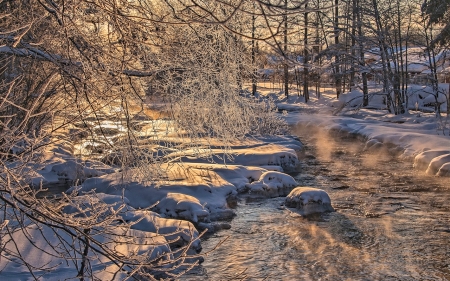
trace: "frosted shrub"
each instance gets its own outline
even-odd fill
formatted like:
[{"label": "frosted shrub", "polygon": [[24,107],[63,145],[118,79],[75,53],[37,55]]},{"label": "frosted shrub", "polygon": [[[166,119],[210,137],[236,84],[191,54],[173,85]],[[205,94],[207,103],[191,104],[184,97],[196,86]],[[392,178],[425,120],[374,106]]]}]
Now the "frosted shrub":
[{"label": "frosted shrub", "polygon": [[208,27],[202,26],[197,29],[184,29],[177,38],[181,44],[173,44],[169,51],[184,69],[173,71],[162,80],[161,84],[165,85],[165,90],[170,101],[171,111],[177,130],[181,136],[188,138],[192,144],[200,144],[202,139],[218,140],[226,146],[235,139],[242,139],[250,135],[265,135],[286,133],[287,124],[275,113],[277,109],[273,101],[269,100],[261,101],[251,96],[243,95],[240,86],[242,79],[250,76],[249,58],[245,56],[244,44],[239,40],[219,26]]}]

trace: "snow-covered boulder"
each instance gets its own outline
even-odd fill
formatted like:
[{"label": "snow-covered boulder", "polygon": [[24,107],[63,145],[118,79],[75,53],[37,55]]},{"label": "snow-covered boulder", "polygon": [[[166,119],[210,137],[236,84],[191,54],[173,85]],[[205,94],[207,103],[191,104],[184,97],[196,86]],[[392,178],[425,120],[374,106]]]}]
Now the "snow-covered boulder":
[{"label": "snow-covered boulder", "polygon": [[450,162],[448,163],[447,163],[443,165],[442,165],[437,174],[437,176],[450,177]]},{"label": "snow-covered boulder", "polygon": [[200,221],[204,222],[209,221],[209,211],[202,205],[198,199],[192,196],[178,193],[173,193],[169,192],[165,198],[161,199],[155,208],[159,213],[168,217],[174,218],[178,218],[191,221],[195,223]]},{"label": "snow-covered boulder", "polygon": [[423,170],[427,168],[430,164],[433,159],[439,156],[450,153],[450,151],[446,150],[427,150],[417,155],[414,159],[414,168],[421,170]]},{"label": "snow-covered boulder", "polygon": [[302,216],[307,216],[314,213],[333,212],[334,210],[331,205],[331,201],[329,195],[324,191],[320,189],[308,187],[298,187],[293,190],[290,193],[286,198],[285,203],[286,206],[292,208],[296,208]]},{"label": "snow-covered boulder", "polygon": [[75,216],[90,216],[92,212],[98,213],[102,213],[104,215],[110,215],[114,211],[116,212],[121,210],[128,206],[129,202],[127,198],[117,195],[113,195],[101,193],[92,193],[89,194],[78,196],[71,199],[72,204],[68,205],[63,208],[63,212],[67,214],[72,214]]},{"label": "snow-covered boulder", "polygon": [[383,143],[380,142],[376,139],[370,139],[368,142],[367,140],[364,150],[370,152],[376,152],[382,149],[383,147]]},{"label": "snow-covered boulder", "polygon": [[104,172],[91,168],[86,167],[79,163],[70,159],[69,161],[59,164],[54,165],[51,170],[61,177],[65,179],[74,181],[78,179],[83,180],[87,178],[96,177],[106,174]]},{"label": "snow-covered boulder", "polygon": [[137,210],[130,206],[130,200],[123,196],[100,193],[93,193],[79,196],[72,199],[73,204],[65,207],[63,211],[67,214],[79,217],[84,217],[91,216],[91,212],[97,215],[102,214],[100,218],[109,215],[113,212],[117,213],[118,219],[122,218],[123,222],[130,224],[132,229],[152,233],[163,236],[170,241],[176,241],[175,246],[183,246],[192,243],[191,247],[198,253],[201,249],[200,241],[198,239],[199,234],[195,227],[191,222],[183,220],[163,218],[157,213],[147,210]]},{"label": "snow-covered boulder", "polygon": [[443,155],[433,158],[433,159],[430,163],[426,171],[427,174],[432,175],[436,175],[443,165],[448,164],[446,163],[450,164],[450,154],[443,154]]},{"label": "snow-covered boulder", "polygon": [[268,171],[261,175],[258,181],[253,182],[246,185],[249,189],[249,194],[253,196],[270,197],[286,196],[294,187],[298,185],[294,178],[289,175],[280,172],[272,171]]},{"label": "snow-covered boulder", "polygon": [[197,253],[201,251],[202,247],[199,239],[199,233],[191,222],[175,219],[171,219],[163,218],[158,214],[154,212],[146,210],[137,210],[131,209],[122,215],[124,221],[131,224],[131,229],[154,233],[161,235],[171,242],[172,240],[172,246],[184,246],[191,242],[191,248],[195,250]]}]

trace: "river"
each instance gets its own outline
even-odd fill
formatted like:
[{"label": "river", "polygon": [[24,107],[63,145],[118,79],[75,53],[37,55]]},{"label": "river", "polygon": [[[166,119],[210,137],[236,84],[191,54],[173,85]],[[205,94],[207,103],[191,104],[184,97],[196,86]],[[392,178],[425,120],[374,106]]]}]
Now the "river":
[{"label": "river", "polygon": [[226,240],[222,245],[206,256],[203,263],[181,279],[186,280],[403,280],[450,280],[450,179],[438,178],[425,175],[413,169],[411,159],[402,160],[391,154],[382,152],[370,153],[364,151],[364,143],[354,137],[340,137],[312,132],[311,128],[299,127],[294,130],[305,145],[305,151],[301,155],[302,164],[297,173],[292,174],[301,185],[317,187],[329,192],[335,212],[305,219],[294,211],[283,206],[284,197],[252,201],[241,200],[236,210],[237,216],[232,220],[230,229],[220,231],[202,241],[203,250],[213,249],[220,241]]}]

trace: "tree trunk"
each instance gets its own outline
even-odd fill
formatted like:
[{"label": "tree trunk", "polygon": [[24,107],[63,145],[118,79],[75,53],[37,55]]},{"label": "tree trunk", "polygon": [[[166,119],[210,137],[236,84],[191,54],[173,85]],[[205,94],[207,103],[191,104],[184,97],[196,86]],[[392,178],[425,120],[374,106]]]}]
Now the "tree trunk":
[{"label": "tree trunk", "polygon": [[285,9],[284,20],[284,59],[285,63],[284,64],[284,85],[285,95],[287,99],[289,96],[289,81],[288,62],[287,50],[288,38],[288,31],[287,12],[287,8],[288,4],[287,0],[285,0],[284,4],[286,11]]},{"label": "tree trunk", "polygon": [[364,47],[363,41],[362,24],[361,9],[360,5],[360,0],[355,0],[357,1],[356,6],[357,4],[357,19],[358,25],[357,23],[358,33],[358,38],[360,61],[360,69],[362,69],[362,73],[361,74],[362,78],[363,90],[363,106],[368,106],[369,102],[368,97],[367,73],[367,71],[365,68]]},{"label": "tree trunk", "polygon": [[[255,95],[257,90],[257,75],[256,56],[255,36],[256,27],[255,26],[255,22],[256,18],[254,13],[252,16],[252,28],[251,55],[252,65],[253,69],[252,80],[252,95]],[[253,4],[254,9],[255,8],[255,4]]]},{"label": "tree trunk", "polygon": [[335,10],[334,21],[335,51],[336,52],[335,57],[335,70],[334,68],[335,76],[335,80],[336,94],[337,98],[339,98],[341,93],[342,85],[342,79],[340,71],[340,57],[338,53],[339,52],[338,48],[339,44],[339,0],[335,0]]},{"label": "tree trunk", "polygon": [[[308,82],[309,84],[309,70],[307,65],[308,63],[308,16],[308,12],[304,12],[304,26],[305,24],[304,31],[304,59],[303,80],[303,89],[305,101],[306,104],[309,100],[309,87]],[[308,5],[306,1],[305,6],[305,11],[307,11],[307,7]]]}]

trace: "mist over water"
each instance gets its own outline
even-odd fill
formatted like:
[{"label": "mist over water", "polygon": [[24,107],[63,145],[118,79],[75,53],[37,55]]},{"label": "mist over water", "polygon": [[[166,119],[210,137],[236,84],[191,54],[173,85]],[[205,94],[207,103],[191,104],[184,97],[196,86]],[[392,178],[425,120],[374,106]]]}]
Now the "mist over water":
[{"label": "mist over water", "polygon": [[305,151],[299,155],[303,164],[294,176],[303,186],[314,186],[328,191],[336,212],[310,218],[303,218],[292,210],[283,207],[284,197],[251,202],[240,201],[231,229],[220,231],[202,242],[204,250],[211,249],[221,240],[229,236],[225,243],[206,257],[203,264],[181,280],[450,280],[450,188],[447,178],[435,178],[414,170],[410,159],[400,160],[386,150],[364,152],[364,143],[354,138],[333,136],[320,132],[314,135],[309,128],[297,128],[296,133],[306,145]]}]

